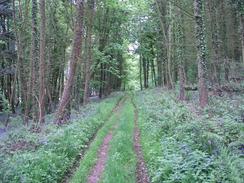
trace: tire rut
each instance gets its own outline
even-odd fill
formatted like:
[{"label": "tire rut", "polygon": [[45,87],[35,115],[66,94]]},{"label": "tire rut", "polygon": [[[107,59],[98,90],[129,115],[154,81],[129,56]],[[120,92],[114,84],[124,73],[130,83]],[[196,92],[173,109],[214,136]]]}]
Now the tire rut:
[{"label": "tire rut", "polygon": [[[110,143],[113,137],[113,131],[117,129],[118,128],[118,124],[116,122],[108,134],[103,140],[103,143],[99,149],[97,155],[98,158],[95,165],[91,170],[89,176],[87,180],[87,183],[95,183],[99,182],[101,178],[105,168],[108,156],[108,154],[110,147]],[[114,115],[118,115],[119,114],[122,107],[122,106],[127,99],[127,97],[124,97],[124,98],[120,103],[113,111]]]},{"label": "tire rut", "polygon": [[135,123],[134,132],[134,148],[136,155],[137,159],[136,176],[136,182],[139,183],[150,183],[150,178],[149,180],[148,172],[144,159],[140,143],[141,140],[140,135],[140,131],[138,125],[138,110],[135,104],[135,103],[132,102],[134,107],[134,125]]},{"label": "tire rut", "polygon": [[[80,161],[82,161],[83,158],[85,153],[86,153],[89,148],[91,144],[94,140],[96,138],[98,131],[105,125],[101,125],[101,126],[96,132],[89,142],[88,141],[87,147],[86,149],[81,151],[81,153],[77,156],[75,161],[74,163],[66,173],[65,176],[61,182],[64,183],[69,183],[70,180],[76,171],[79,165]],[[112,110],[110,115],[107,117],[106,121],[109,121],[115,112],[116,114],[120,108],[121,108],[125,101],[127,97],[125,96],[126,97],[122,97],[117,103]]]}]

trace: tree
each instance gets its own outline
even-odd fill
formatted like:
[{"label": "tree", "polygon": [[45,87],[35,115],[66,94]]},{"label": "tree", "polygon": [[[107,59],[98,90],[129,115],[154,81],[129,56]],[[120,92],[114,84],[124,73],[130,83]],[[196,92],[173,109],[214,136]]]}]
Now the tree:
[{"label": "tree", "polygon": [[183,24],[184,16],[179,8],[177,6],[176,10],[176,14],[175,31],[174,30],[175,34],[176,52],[176,59],[178,66],[179,73],[180,89],[179,99],[182,101],[186,99],[185,88],[184,88],[186,84],[185,72],[184,63],[185,60],[184,55],[184,33]]},{"label": "tree", "polygon": [[39,91],[39,121],[40,123],[44,123],[45,121],[45,95],[46,97],[45,89],[46,91],[45,84],[45,58],[46,40],[46,24],[45,5],[45,0],[40,0],[40,22],[41,20],[40,27],[40,57],[39,76],[39,82],[40,86]]},{"label": "tree", "polygon": [[32,0],[32,29],[31,42],[30,61],[30,76],[28,81],[27,96],[27,103],[25,107],[25,123],[28,124],[29,117],[31,108],[32,108],[33,112],[32,116],[34,121],[38,120],[36,115],[37,113],[37,106],[38,108],[37,101],[37,77],[38,67],[37,69],[38,62],[37,58],[38,56],[38,52],[37,47],[38,49],[38,43],[37,38],[38,40],[37,29],[37,8],[38,10],[37,0]]},{"label": "tree", "polygon": [[196,39],[197,49],[198,69],[198,85],[200,105],[203,109],[208,103],[208,96],[207,77],[207,70],[206,51],[206,40],[204,31],[205,31],[204,21],[203,14],[203,4],[202,0],[194,0],[194,13],[195,19]]},{"label": "tree", "polygon": [[87,52],[84,54],[87,54],[85,62],[84,72],[85,72],[84,76],[85,82],[84,87],[83,104],[87,104],[88,103],[89,95],[89,86],[91,77],[91,73],[92,59],[92,32],[94,20],[95,8],[95,0],[88,0],[87,4],[87,14],[88,18],[87,23],[87,30],[86,34]]},{"label": "tree", "polygon": [[74,30],[74,36],[73,40],[72,47],[71,55],[69,63],[69,71],[67,80],[65,84],[63,93],[60,101],[59,106],[56,112],[56,124],[60,124],[67,121],[70,117],[70,108],[69,108],[71,100],[71,94],[74,83],[75,74],[77,65],[80,59],[82,42],[83,32],[83,27],[84,1],[82,0],[76,0],[76,16]]}]

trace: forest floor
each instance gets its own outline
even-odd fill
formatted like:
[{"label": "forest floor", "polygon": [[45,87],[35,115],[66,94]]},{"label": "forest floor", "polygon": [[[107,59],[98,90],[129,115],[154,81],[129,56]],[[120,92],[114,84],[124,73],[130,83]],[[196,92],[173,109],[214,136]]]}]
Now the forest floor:
[{"label": "forest floor", "polygon": [[107,99],[92,103],[81,109],[72,123],[60,127],[50,123],[46,125],[42,132],[34,133],[23,127],[9,133],[7,138],[0,143],[0,182],[47,182],[96,183],[131,183],[168,182],[172,183],[179,182],[187,183],[204,182],[225,182],[242,183],[244,179],[244,121],[243,117],[244,107],[244,94],[216,96],[211,95],[209,105],[205,110],[201,110],[197,105],[195,98],[197,97],[194,92],[188,93],[188,102],[180,103],[177,98],[177,93],[159,88],[132,93],[118,93]]}]

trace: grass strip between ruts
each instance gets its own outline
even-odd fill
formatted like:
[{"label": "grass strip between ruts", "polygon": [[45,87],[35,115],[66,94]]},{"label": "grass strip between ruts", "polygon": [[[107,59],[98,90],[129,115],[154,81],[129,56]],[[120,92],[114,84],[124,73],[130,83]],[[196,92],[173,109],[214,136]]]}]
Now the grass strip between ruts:
[{"label": "grass strip between ruts", "polygon": [[[108,122],[106,122],[104,126],[98,131],[97,135],[94,140],[90,145],[89,149],[88,150],[82,159],[79,167],[72,178],[70,182],[73,183],[83,183],[87,182],[87,179],[92,168],[96,164],[97,158],[97,153],[99,149],[103,142],[103,140],[116,123],[119,117],[121,116],[120,109],[117,110],[111,117]],[[122,106],[121,106],[122,108],[124,107]]]}]

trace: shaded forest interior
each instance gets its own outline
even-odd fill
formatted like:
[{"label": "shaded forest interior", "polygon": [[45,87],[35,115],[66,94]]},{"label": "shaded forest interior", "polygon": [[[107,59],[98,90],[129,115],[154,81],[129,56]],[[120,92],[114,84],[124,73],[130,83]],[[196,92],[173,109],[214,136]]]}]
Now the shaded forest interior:
[{"label": "shaded forest interior", "polygon": [[0,0],[0,183],[58,183],[62,182],[79,183],[163,183],[243,183],[244,175],[244,0]]},{"label": "shaded forest interior", "polygon": [[46,114],[55,113],[54,123],[61,124],[66,122],[70,119],[71,109],[76,109],[87,104],[92,97],[97,96],[102,99],[115,91],[124,90],[141,90],[153,87],[164,87],[168,89],[178,89],[180,100],[188,100],[187,91],[199,91],[199,104],[203,109],[208,103],[208,95],[220,95],[224,92],[243,92],[244,68],[244,2],[240,0],[141,0],[6,0],[0,0],[0,101],[1,119],[7,127],[10,116],[20,115],[25,125],[32,124],[36,127],[44,123]]}]

